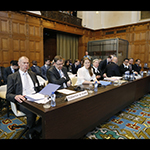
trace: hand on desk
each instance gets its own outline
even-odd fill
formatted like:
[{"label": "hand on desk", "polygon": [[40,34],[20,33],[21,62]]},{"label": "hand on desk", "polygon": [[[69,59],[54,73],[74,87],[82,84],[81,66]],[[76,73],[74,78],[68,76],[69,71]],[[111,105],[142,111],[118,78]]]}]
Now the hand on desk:
[{"label": "hand on desk", "polygon": [[21,103],[26,100],[25,96],[23,95],[17,95],[15,96],[15,100],[16,100],[20,103]]}]

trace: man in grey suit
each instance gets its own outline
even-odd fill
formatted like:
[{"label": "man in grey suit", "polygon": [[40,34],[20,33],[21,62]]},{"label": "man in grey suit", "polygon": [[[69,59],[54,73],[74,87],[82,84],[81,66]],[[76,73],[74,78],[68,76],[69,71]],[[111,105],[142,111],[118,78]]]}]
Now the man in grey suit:
[{"label": "man in grey suit", "polygon": [[49,83],[53,83],[56,84],[61,85],[59,89],[65,88],[71,85],[71,81],[67,73],[67,69],[64,67],[63,66],[63,60],[61,56],[55,56],[54,61],[54,66],[53,66],[47,71],[47,75],[48,81]]},{"label": "man in grey suit", "polygon": [[35,125],[36,118],[36,114],[33,113],[27,109],[21,104],[26,100],[25,95],[29,94],[33,94],[39,91],[39,83],[36,76],[32,71],[28,71],[29,67],[29,60],[26,56],[22,56],[18,61],[18,64],[20,68],[18,71],[8,76],[7,83],[7,88],[6,99],[12,102],[16,103],[17,107],[17,109],[21,111],[26,114],[27,118],[27,127],[30,129],[34,127]]}]

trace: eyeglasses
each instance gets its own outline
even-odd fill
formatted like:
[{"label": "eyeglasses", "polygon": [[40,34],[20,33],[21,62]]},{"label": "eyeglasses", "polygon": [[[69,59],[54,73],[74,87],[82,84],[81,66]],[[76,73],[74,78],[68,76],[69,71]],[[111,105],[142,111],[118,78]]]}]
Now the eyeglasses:
[{"label": "eyeglasses", "polygon": [[57,64],[57,63],[55,64],[59,66],[63,65],[63,63]]}]

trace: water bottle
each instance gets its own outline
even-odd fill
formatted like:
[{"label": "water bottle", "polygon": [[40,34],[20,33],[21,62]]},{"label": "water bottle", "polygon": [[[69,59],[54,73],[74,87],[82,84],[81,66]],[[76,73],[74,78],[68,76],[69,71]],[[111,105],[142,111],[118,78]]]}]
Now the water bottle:
[{"label": "water bottle", "polygon": [[55,100],[56,96],[54,92],[52,92],[51,97],[51,106],[54,107],[56,106],[56,104]]},{"label": "water bottle", "polygon": [[131,81],[135,80],[133,78],[133,74],[131,73],[130,77],[130,81]]},{"label": "water bottle", "polygon": [[129,73],[125,72],[125,77],[124,75],[125,80],[128,80],[128,74]]},{"label": "water bottle", "polygon": [[143,78],[143,71],[141,71],[141,75]]},{"label": "water bottle", "polygon": [[98,85],[97,81],[95,81],[94,86],[94,92],[97,92],[98,90]]},{"label": "water bottle", "polygon": [[135,78],[135,73],[133,71],[133,80],[137,78]]}]

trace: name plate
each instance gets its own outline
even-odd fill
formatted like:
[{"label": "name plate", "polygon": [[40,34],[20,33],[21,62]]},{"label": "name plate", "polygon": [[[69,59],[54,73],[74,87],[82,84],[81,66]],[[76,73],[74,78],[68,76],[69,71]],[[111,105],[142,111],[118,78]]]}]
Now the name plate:
[{"label": "name plate", "polygon": [[78,93],[67,96],[66,97],[67,100],[70,101],[84,96],[88,95],[88,93],[86,89],[85,91],[79,92]]}]

